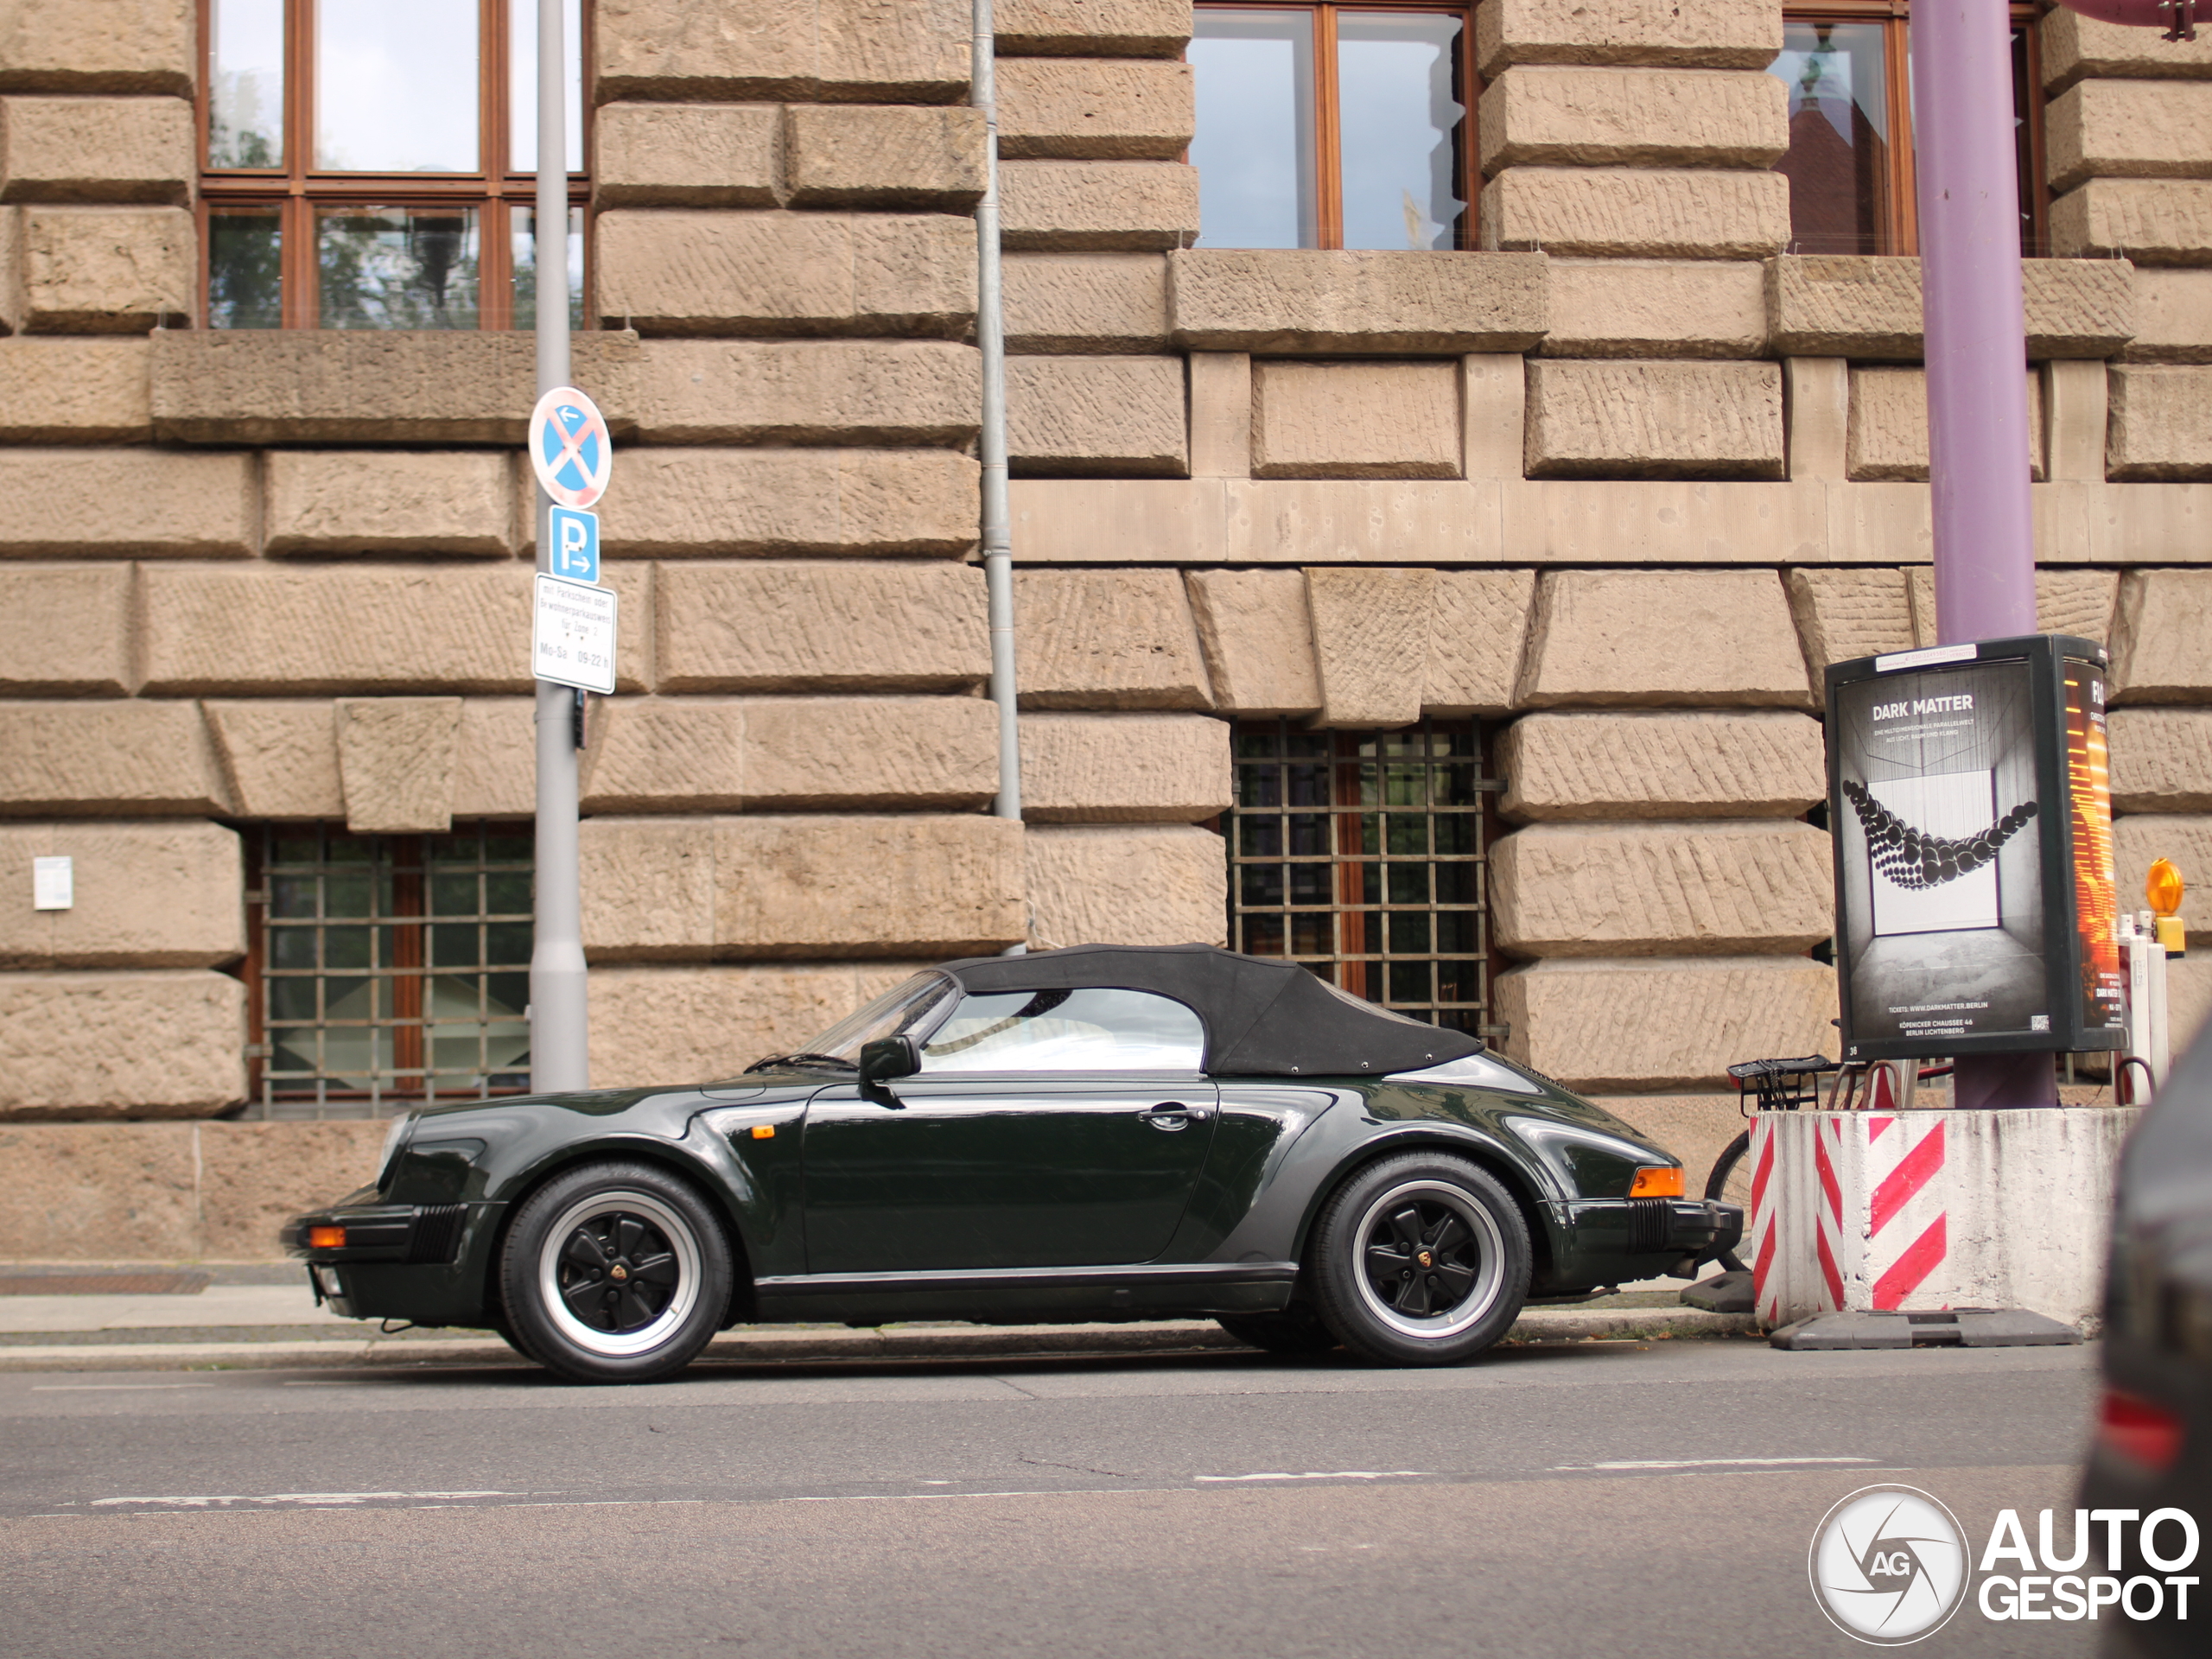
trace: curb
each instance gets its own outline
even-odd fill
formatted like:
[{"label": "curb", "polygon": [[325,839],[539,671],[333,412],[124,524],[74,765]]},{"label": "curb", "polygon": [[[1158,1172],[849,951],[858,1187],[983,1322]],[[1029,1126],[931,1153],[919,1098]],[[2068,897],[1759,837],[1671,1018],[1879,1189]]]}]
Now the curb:
[{"label": "curb", "polygon": [[[1070,1325],[913,1327],[849,1330],[754,1328],[717,1337],[701,1357],[704,1362],[753,1365],[984,1357],[1009,1359],[1254,1352],[1210,1320]],[[362,1340],[53,1344],[0,1347],[0,1372],[204,1370],[385,1369],[433,1365],[524,1367],[529,1363],[501,1341],[480,1337],[378,1336]],[[1621,1311],[1530,1310],[1516,1323],[1503,1341],[1515,1345],[1599,1340],[1669,1340],[1749,1337],[1763,1334],[1755,1318],[1685,1309]]]}]

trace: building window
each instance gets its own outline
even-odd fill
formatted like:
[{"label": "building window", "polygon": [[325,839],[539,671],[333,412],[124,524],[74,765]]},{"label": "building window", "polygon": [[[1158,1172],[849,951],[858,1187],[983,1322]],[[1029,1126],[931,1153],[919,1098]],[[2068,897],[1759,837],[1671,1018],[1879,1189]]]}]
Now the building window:
[{"label": "building window", "polygon": [[[202,203],[207,326],[222,328],[525,328],[535,325],[536,0],[203,0]],[[568,5],[569,274],[571,327],[582,327],[584,185],[582,105],[582,0]]]},{"label": "building window", "polygon": [[[1789,87],[1789,149],[1777,167],[1790,181],[1792,252],[1802,254],[1915,254],[1918,250],[1909,65],[1908,0],[1837,0],[1835,3],[1787,10],[1783,47],[1770,69]],[[2048,252],[2043,180],[2039,56],[2033,6],[2013,5],[2012,41],[2023,253]]]},{"label": "building window", "polygon": [[1341,988],[1422,1021],[1483,1033],[1490,1001],[1484,790],[1478,733],[1472,722],[1440,721],[1389,733],[1313,732],[1279,721],[1239,723],[1234,730],[1236,804],[1225,820],[1230,868],[1230,947],[1259,957],[1290,957]]},{"label": "building window", "polygon": [[448,836],[375,836],[349,835],[340,825],[268,825],[250,836],[248,982],[253,1080],[250,1111],[261,1117],[308,1118],[371,1116],[442,1102],[523,1092],[529,1087],[528,975],[532,946],[532,837],[525,826],[459,824]]},{"label": "building window", "polygon": [[1469,197],[1473,93],[1470,7],[1318,3],[1293,5],[1199,5],[1187,54],[1196,79],[1197,129],[1188,157],[1199,169],[1202,229],[1198,246],[1250,248],[1452,249],[1473,246]]}]

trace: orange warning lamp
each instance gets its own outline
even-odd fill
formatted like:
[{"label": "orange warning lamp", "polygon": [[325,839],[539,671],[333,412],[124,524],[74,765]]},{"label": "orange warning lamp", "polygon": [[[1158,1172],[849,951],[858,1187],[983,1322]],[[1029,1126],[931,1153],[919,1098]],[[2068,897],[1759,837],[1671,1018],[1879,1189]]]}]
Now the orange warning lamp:
[{"label": "orange warning lamp", "polygon": [[2183,955],[2186,944],[2186,927],[2178,913],[2185,892],[2185,883],[2177,867],[2169,859],[2158,858],[2151,864],[2145,881],[2145,897],[2155,915],[2157,939],[2171,957]]}]

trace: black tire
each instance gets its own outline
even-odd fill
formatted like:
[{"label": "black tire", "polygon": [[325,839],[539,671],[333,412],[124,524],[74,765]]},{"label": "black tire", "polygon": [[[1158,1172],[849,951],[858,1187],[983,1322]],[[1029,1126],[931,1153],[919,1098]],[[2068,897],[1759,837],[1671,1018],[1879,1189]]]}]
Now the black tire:
[{"label": "black tire", "polygon": [[1238,1341],[1274,1354],[1289,1357],[1306,1357],[1332,1351],[1339,1345],[1338,1338],[1308,1309],[1300,1305],[1281,1312],[1217,1317],[1218,1325]]},{"label": "black tire", "polygon": [[[1737,1204],[1744,1207],[1748,1230],[1751,1201],[1749,1188],[1751,1172],[1746,1165],[1750,1138],[1747,1129],[1731,1141],[1717,1158],[1705,1185],[1705,1198]],[[1713,1258],[1726,1271],[1745,1271],[1745,1264],[1732,1251],[1720,1251]]]},{"label": "black tire", "polygon": [[710,1205],[690,1183],[652,1165],[626,1160],[587,1164],[556,1177],[524,1203],[509,1230],[501,1257],[501,1295],[512,1345],[566,1380],[595,1383],[644,1382],[668,1376],[687,1365],[710,1340],[728,1306],[734,1274],[731,1246]]},{"label": "black tire", "polygon": [[1317,1222],[1308,1265],[1319,1316],[1348,1348],[1373,1361],[1395,1365],[1440,1365],[1463,1362],[1494,1344],[1510,1328],[1529,1294],[1532,1254],[1527,1224],[1515,1199],[1497,1179],[1471,1162],[1447,1154],[1420,1152],[1385,1159],[1354,1173],[1327,1200]]}]

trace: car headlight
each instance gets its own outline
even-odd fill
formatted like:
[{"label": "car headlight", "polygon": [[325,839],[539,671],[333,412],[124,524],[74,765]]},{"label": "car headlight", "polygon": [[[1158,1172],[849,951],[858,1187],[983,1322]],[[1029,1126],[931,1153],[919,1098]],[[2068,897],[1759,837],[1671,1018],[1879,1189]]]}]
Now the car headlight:
[{"label": "car headlight", "polygon": [[380,1189],[389,1185],[394,1161],[415,1125],[416,1114],[402,1114],[393,1120],[386,1135],[380,1155],[376,1185]]}]

